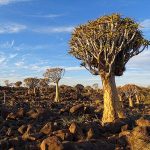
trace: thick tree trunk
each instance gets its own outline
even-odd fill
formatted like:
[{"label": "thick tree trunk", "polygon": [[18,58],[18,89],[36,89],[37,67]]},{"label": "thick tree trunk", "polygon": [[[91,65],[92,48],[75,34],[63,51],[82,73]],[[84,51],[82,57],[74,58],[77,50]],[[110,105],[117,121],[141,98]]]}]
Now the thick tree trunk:
[{"label": "thick tree trunk", "polygon": [[119,99],[116,86],[115,80],[115,76],[111,75],[112,76],[107,77],[109,76],[101,76],[102,80],[104,95],[104,110],[102,120],[103,124],[104,123],[112,122],[119,118],[123,118],[125,117],[125,113],[124,115],[120,102],[119,104]]},{"label": "thick tree trunk", "polygon": [[133,101],[131,97],[129,97],[129,107],[133,107]]},{"label": "thick tree trunk", "polygon": [[58,81],[56,84],[56,93],[55,102],[60,102],[59,91]]}]

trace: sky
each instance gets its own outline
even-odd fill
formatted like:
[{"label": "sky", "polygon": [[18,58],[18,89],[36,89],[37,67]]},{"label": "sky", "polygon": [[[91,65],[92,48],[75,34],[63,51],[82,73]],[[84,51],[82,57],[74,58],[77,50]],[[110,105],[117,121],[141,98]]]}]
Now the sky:
[{"label": "sky", "polygon": [[[96,19],[101,16],[113,13],[120,13],[124,17],[130,17],[132,18],[141,24],[141,29],[145,37],[150,40],[150,0],[86,0],[14,0],[0,0],[0,71],[0,83],[2,86],[5,80],[9,79],[11,83],[29,77],[36,77],[41,78],[47,68],[56,67],[63,67],[66,71],[61,83],[62,84],[74,85],[80,83],[84,85],[92,85],[97,82],[101,87],[101,81],[99,76],[93,76],[86,70],[80,67],[80,62],[72,56],[68,55],[69,47],[69,42],[73,28],[79,25],[87,23],[87,21]],[[132,58],[126,65],[126,70],[123,76],[119,77],[116,77],[116,81],[117,85],[122,85],[131,83],[143,86],[150,86],[150,48],[137,56]]]}]

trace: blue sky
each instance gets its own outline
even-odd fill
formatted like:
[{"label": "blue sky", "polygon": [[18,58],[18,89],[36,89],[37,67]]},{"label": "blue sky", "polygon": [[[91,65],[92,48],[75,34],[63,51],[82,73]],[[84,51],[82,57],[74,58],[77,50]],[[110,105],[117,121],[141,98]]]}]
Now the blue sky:
[{"label": "blue sky", "polygon": [[[88,86],[98,82],[101,85],[100,77],[91,75],[86,69],[80,67],[80,62],[68,54],[69,46],[68,42],[72,31],[75,26],[85,23],[89,20],[95,19],[103,15],[117,12],[125,16],[131,17],[141,24],[143,32],[146,38],[150,39],[150,1],[148,0],[103,0],[78,0],[74,1],[68,0],[0,0],[0,69],[1,67],[0,76],[0,84],[3,84],[3,80],[9,79],[12,83],[18,80],[22,80],[27,77],[42,77],[42,75],[47,68],[60,66],[66,69],[65,75],[61,82],[63,84],[76,85],[74,84],[81,83]],[[116,77],[117,85],[121,85],[129,83],[133,83],[145,86],[150,85],[150,49],[131,59],[126,66],[127,70],[122,77]]]}]

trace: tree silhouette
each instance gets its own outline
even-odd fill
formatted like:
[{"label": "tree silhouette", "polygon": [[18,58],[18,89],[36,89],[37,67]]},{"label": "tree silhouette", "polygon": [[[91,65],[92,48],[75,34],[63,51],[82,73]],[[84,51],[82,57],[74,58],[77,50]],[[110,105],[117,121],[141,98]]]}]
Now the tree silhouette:
[{"label": "tree silhouette", "polygon": [[44,77],[49,79],[50,82],[56,83],[56,93],[55,102],[60,102],[59,89],[59,88],[58,84],[60,80],[63,76],[65,72],[65,69],[61,68],[49,68],[51,69],[47,69],[45,73],[43,75]]},{"label": "tree silhouette", "polygon": [[103,123],[115,121],[117,118],[121,118],[125,117],[121,107],[118,102],[119,100],[115,80],[115,76],[121,76],[125,70],[125,66],[129,59],[138,54],[142,52],[150,43],[148,40],[144,39],[143,35],[139,28],[139,24],[133,20],[129,18],[124,18],[117,14],[113,14],[111,15],[107,15],[97,19],[98,20],[90,21],[87,24],[76,27],[73,32],[70,42],[70,49],[69,53],[81,61],[81,66],[83,66],[94,75],[100,75],[102,82],[104,94],[104,110],[102,120]]}]

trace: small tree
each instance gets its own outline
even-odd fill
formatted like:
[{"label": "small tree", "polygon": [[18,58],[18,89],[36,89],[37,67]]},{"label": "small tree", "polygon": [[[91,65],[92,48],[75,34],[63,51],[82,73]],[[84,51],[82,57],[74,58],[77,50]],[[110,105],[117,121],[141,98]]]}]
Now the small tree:
[{"label": "small tree", "polygon": [[43,75],[44,77],[49,79],[49,81],[55,83],[56,85],[56,93],[55,102],[60,102],[59,89],[59,88],[58,84],[60,80],[63,76],[65,71],[65,69],[61,68],[49,68],[51,69],[47,69],[45,73]]},{"label": "small tree", "polygon": [[40,79],[39,84],[40,91],[43,89],[47,89],[49,86],[49,79],[47,78],[43,78],[45,79]]},{"label": "small tree", "polygon": [[30,89],[33,89],[35,95],[36,91],[36,87],[38,87],[39,79],[35,78],[31,78],[33,77],[24,79],[24,81],[26,85],[28,88],[28,92],[30,95]]},{"label": "small tree", "polygon": [[22,83],[21,81],[17,81],[15,84],[16,87],[20,87]]},{"label": "small tree", "polygon": [[96,83],[92,85],[95,90],[98,91],[99,87],[98,88],[98,83]]},{"label": "small tree", "polygon": [[70,41],[70,49],[69,53],[74,56],[81,61],[81,66],[83,66],[94,75],[100,75],[102,82],[104,94],[104,110],[102,120],[103,123],[112,122],[118,118],[122,118],[125,117],[121,107],[118,102],[119,100],[115,80],[115,76],[121,76],[125,70],[125,66],[129,59],[138,54],[142,52],[150,43],[150,42],[145,39],[144,38],[141,31],[139,29],[139,24],[133,20],[129,18],[124,18],[117,14],[113,14],[108,16],[104,16],[93,21],[89,21],[87,24],[76,27],[72,33],[72,37]]},{"label": "small tree", "polygon": [[128,84],[126,85],[125,85],[121,88],[122,90],[125,94],[126,98],[130,99],[129,100],[129,105],[130,107],[134,107],[134,102],[133,97],[135,97],[136,99],[136,102],[138,101],[139,104],[139,99],[138,100],[137,98],[139,98],[139,97],[140,88],[137,86],[133,84]]},{"label": "small tree", "polygon": [[4,82],[7,87],[11,86],[10,85],[10,84],[9,80],[5,80]]}]

